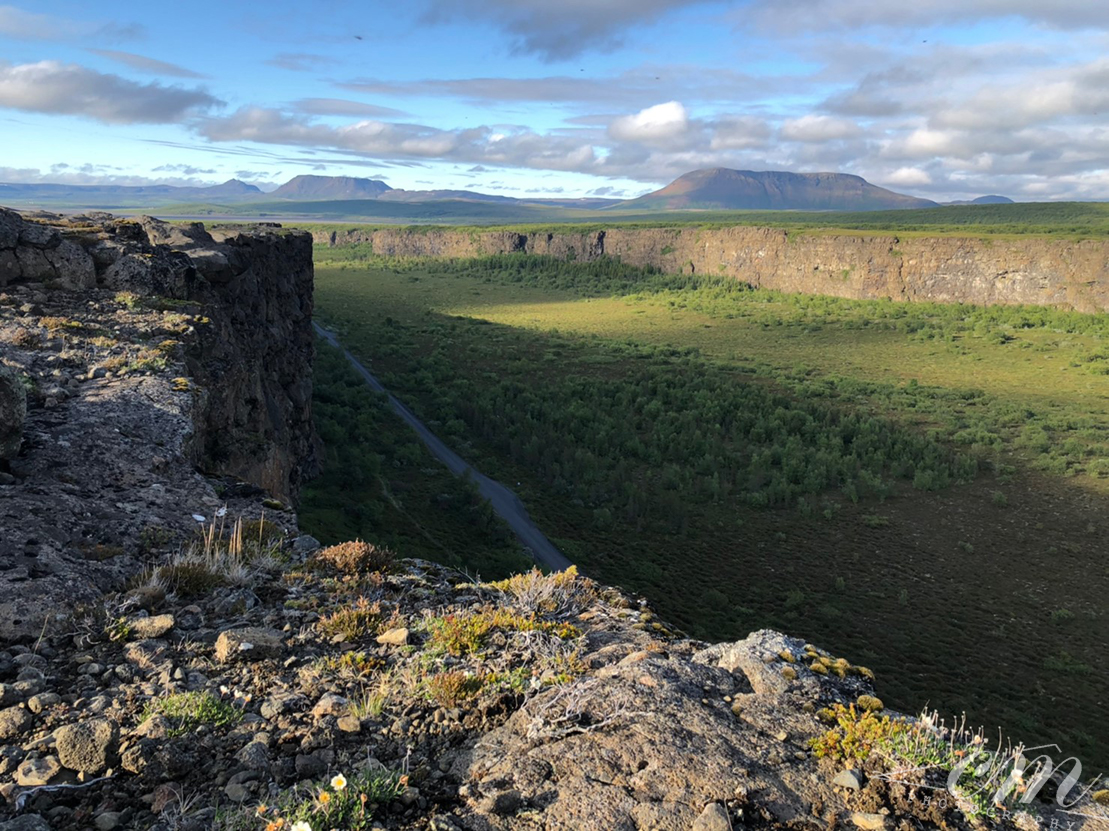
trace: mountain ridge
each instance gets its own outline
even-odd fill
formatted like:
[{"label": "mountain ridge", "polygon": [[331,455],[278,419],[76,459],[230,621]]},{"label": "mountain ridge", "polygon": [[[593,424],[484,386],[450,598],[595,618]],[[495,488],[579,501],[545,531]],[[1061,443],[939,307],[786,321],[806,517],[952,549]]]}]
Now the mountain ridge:
[{"label": "mountain ridge", "polygon": [[67,203],[78,208],[154,207],[177,203],[199,202],[250,203],[265,200],[319,202],[365,200],[401,203],[450,202],[480,202],[587,210],[680,210],[684,209],[861,210],[934,207],[939,203],[880,188],[855,175],[835,173],[794,173],[787,171],[737,171],[725,167],[690,171],[657,191],[632,199],[512,197],[459,189],[410,190],[392,187],[380,179],[346,176],[298,175],[269,193],[236,179],[210,187],[31,184],[0,184],[0,202],[20,206],[62,206]]}]

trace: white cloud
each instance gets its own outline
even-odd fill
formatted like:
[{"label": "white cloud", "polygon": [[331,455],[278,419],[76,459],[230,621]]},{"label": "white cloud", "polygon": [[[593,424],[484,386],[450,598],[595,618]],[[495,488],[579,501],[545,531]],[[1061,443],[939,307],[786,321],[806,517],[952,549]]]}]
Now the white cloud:
[{"label": "white cloud", "polygon": [[365,120],[337,127],[312,121],[306,117],[289,115],[276,109],[245,107],[226,117],[209,117],[196,124],[199,134],[213,142],[241,141],[336,150],[387,160],[408,159],[428,159],[540,169],[570,171],[587,169],[594,165],[596,159],[594,147],[570,137],[538,134],[521,127],[493,129],[485,126],[452,130],[445,130],[414,124],[399,124]]},{"label": "white cloud", "polygon": [[157,83],[140,84],[111,74],[104,74],[80,66],[52,61],[44,61],[32,64],[13,65],[0,62],[0,106],[30,112],[83,116],[106,123],[170,123],[180,121],[194,112],[211,108],[223,103],[203,90],[164,86]]},{"label": "white cloud", "polygon": [[183,67],[156,59],[128,52],[100,49],[89,49],[88,51],[98,55],[125,65],[140,72],[153,75],[192,78],[202,78],[206,76]]},{"label": "white cloud", "polygon": [[682,137],[690,127],[687,110],[679,101],[671,101],[646,108],[635,114],[617,118],[609,124],[608,133],[612,138],[622,141],[641,142],[647,144],[668,144]]},{"label": "white cloud", "polygon": [[781,127],[781,136],[784,140],[819,143],[860,137],[863,133],[859,125],[850,120],[821,115],[808,114],[799,118],[786,120]]},{"label": "white cloud", "polygon": [[928,172],[922,169],[914,167],[901,167],[886,175],[881,180],[883,184],[896,187],[918,187],[932,184],[932,178]]}]

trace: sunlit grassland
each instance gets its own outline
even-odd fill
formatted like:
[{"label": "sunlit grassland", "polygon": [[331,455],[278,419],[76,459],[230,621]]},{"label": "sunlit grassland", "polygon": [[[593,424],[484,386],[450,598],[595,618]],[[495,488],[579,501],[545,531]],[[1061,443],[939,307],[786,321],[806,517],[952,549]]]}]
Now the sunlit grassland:
[{"label": "sunlit grassland", "polygon": [[[914,386],[916,403],[896,415],[912,422],[946,427],[952,437],[972,423],[992,431],[1006,448],[1047,469],[1079,477],[1087,486],[1109,492],[1109,346],[1109,316],[1090,317],[1037,309],[1022,318],[1019,309],[991,315],[978,308],[788,295],[765,291],[735,291],[710,285],[696,290],[663,290],[612,297],[574,297],[567,292],[528,285],[461,278],[454,273],[328,270],[325,261],[319,272],[330,296],[344,298],[351,308],[362,308],[368,280],[377,303],[391,309],[475,318],[528,330],[695,349],[704,357],[723,365],[773,377],[783,382],[810,382],[813,377],[843,378],[880,386],[886,395],[874,395],[868,386],[853,395],[858,402],[885,409],[889,390]],[[916,386],[989,397],[990,406],[969,409],[966,399],[941,400]]]}]

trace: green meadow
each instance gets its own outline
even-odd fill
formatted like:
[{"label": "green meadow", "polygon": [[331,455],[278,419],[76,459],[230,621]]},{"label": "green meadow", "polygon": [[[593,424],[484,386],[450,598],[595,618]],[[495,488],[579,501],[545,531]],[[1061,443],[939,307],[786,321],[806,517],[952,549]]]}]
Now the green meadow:
[{"label": "green meadow", "polygon": [[[462,262],[386,261],[357,248],[317,251],[318,316],[445,440],[483,472],[514,485],[536,521],[587,574],[646,596],[664,619],[705,640],[735,639],[766,625],[797,634],[874,669],[887,704],[910,712],[927,705],[1005,730],[1028,742],[1055,742],[1094,765],[1109,762],[1109,726],[1096,717],[1109,671],[1105,502],[1109,487],[1109,318],[1027,307],[984,308],[782,295],[711,279],[658,274],[608,261],[574,264],[517,255]],[[436,557],[429,536],[469,565],[464,522],[423,523],[445,485],[423,486],[434,465],[395,463],[393,449],[375,446],[379,428],[358,433],[353,445],[380,459],[367,491],[412,494],[397,501],[424,527],[422,556]],[[359,488],[348,488],[343,509],[306,514],[301,521],[316,535],[397,536],[396,526],[358,512]],[[334,401],[327,442],[333,475],[343,474],[344,411],[357,403]],[[317,408],[343,368],[326,354],[319,360]],[[484,552],[483,569],[506,565],[508,554]]]}]

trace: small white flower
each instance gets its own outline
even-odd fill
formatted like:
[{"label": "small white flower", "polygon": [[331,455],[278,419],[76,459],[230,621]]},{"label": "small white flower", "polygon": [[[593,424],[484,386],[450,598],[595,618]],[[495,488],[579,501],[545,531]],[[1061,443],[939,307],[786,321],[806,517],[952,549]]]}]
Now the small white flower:
[{"label": "small white flower", "polygon": [[330,780],[330,784],[333,789],[337,791],[342,791],[347,785],[347,781],[342,774],[338,774]]},{"label": "small white flower", "polygon": [[291,831],[313,831],[309,823],[305,821],[298,821],[291,826]]}]

